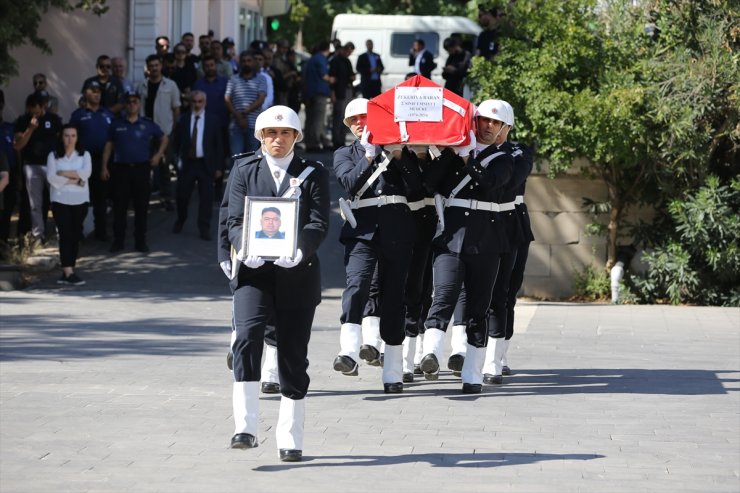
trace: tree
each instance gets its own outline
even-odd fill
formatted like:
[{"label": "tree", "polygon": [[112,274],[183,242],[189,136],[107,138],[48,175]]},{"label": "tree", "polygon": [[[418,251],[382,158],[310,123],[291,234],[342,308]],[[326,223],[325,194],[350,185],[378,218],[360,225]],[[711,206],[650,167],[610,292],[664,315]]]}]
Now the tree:
[{"label": "tree", "polygon": [[69,12],[78,9],[90,11],[97,15],[101,15],[107,11],[106,0],[76,0],[76,3],[72,3],[68,0],[0,0],[0,12],[2,12],[2,21],[0,25],[0,84],[4,84],[12,77],[18,74],[18,62],[9,54],[13,48],[30,43],[45,53],[51,54],[52,50],[47,41],[38,36],[38,30],[42,15],[46,13],[50,8],[57,8],[65,12]]},{"label": "tree", "polygon": [[[666,204],[692,181],[701,181],[713,161],[731,158],[735,163],[740,133],[737,123],[738,92],[737,63],[738,15],[728,1],[692,2],[688,0],[657,0],[641,2],[626,0],[572,0],[566,1],[534,0],[513,3],[501,33],[501,51],[492,62],[476,59],[470,77],[478,100],[494,97],[510,101],[517,110],[517,135],[521,140],[536,144],[540,155],[549,161],[551,175],[569,168],[576,157],[586,157],[591,163],[584,173],[604,180],[608,190],[608,267],[615,261],[618,239],[626,229],[624,219],[628,207],[641,203]],[[673,191],[666,190],[665,183],[669,183]]]}]

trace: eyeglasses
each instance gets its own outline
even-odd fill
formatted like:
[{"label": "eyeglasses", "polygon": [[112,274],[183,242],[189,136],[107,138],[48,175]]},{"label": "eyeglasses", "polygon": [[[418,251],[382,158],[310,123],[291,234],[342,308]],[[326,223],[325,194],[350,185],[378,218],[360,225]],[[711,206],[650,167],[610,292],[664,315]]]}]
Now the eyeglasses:
[{"label": "eyeglasses", "polygon": [[102,64],[98,66],[98,67],[102,69],[111,69],[112,67],[112,65],[110,64]]},{"label": "eyeglasses", "polygon": [[175,50],[174,54],[186,54],[186,51],[184,50]]},{"label": "eyeglasses", "polygon": [[36,86],[44,85],[46,82],[43,80],[37,80],[33,82],[33,85]]}]

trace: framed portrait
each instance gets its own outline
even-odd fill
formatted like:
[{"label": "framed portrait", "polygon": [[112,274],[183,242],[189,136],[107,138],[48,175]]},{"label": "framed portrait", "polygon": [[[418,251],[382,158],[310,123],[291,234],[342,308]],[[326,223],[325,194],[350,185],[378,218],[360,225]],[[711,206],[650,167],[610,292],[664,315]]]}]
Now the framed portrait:
[{"label": "framed portrait", "polygon": [[273,260],[283,256],[294,257],[297,249],[298,223],[298,198],[266,197],[246,197],[245,204],[242,243],[245,247],[246,256],[259,256],[266,260]]}]

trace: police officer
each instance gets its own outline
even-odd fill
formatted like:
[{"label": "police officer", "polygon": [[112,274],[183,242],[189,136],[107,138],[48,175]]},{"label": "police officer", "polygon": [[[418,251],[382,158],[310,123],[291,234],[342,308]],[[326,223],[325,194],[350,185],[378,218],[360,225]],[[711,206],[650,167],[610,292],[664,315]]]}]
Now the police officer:
[{"label": "police officer", "polygon": [[93,211],[95,238],[101,241],[107,241],[107,204],[108,196],[106,183],[101,180],[102,157],[105,145],[108,139],[109,129],[115,117],[110,111],[101,105],[102,88],[99,82],[93,78],[85,83],[84,94],[85,105],[75,110],[70,117],[70,123],[77,127],[80,141],[83,148],[90,153],[92,164],[92,173],[89,180],[90,198]]},{"label": "police officer", "polygon": [[[369,289],[376,263],[378,267],[380,334],[385,344],[383,375],[384,392],[389,393],[403,392],[402,373],[402,345],[404,337],[404,308],[403,289],[406,281],[412,245],[415,237],[414,224],[406,197],[407,190],[421,188],[421,176],[407,149],[387,148],[392,156],[380,152],[376,146],[368,142],[369,137],[366,127],[367,99],[359,98],[348,103],[345,113],[345,122],[357,139],[351,145],[340,148],[334,154],[334,170],[350,201],[342,201],[340,206],[347,220],[340,233],[340,240],[345,246],[346,288],[343,293],[340,338],[340,351],[334,362],[334,369],[346,375],[356,375],[361,339],[361,321],[368,297]],[[363,357],[368,361],[379,358],[379,347]]]},{"label": "police officer", "polygon": [[[276,433],[280,459],[284,461],[301,461],[305,407],[305,396],[309,386],[307,350],[314,314],[321,297],[320,265],[316,252],[327,233],[330,204],[328,173],[320,164],[299,158],[293,153],[294,144],[302,139],[301,125],[297,113],[284,106],[273,106],[259,115],[256,121],[255,136],[261,143],[262,152],[237,162],[229,179],[228,212],[227,224],[230,244],[238,251],[237,256],[241,261],[231,282],[233,290],[233,312],[236,335],[232,348],[234,356],[233,412],[236,430],[231,441],[231,448],[252,448],[257,446],[260,366],[265,328],[269,320],[275,321],[280,387],[282,396]],[[258,256],[246,256],[242,239],[244,203],[246,197],[282,197],[287,193],[299,200],[297,250],[296,257],[281,257],[273,262],[267,262]]]},{"label": "police officer", "polygon": [[[477,133],[471,132],[471,144],[454,149],[445,149],[440,157],[429,169],[425,177],[438,193],[443,196],[445,205],[433,245],[435,249],[433,264],[433,301],[425,322],[424,353],[420,366],[427,379],[437,380],[446,328],[452,316],[462,285],[466,288],[467,301],[465,317],[467,340],[467,354],[461,371],[463,380],[463,393],[480,393],[482,386],[482,370],[487,340],[486,315],[499,264],[499,254],[508,247],[498,212],[498,204],[502,190],[512,174],[513,159],[507,152],[499,150],[495,143],[501,133],[509,132],[496,117],[493,105],[487,100],[476,109]],[[469,154],[475,149],[481,152],[472,159]]]},{"label": "police officer", "polygon": [[[278,365],[274,322],[269,322],[266,327],[265,334],[265,353],[261,376],[261,392],[268,394],[279,394],[280,390]],[[225,192],[219,211],[219,217],[217,243],[217,260],[227,279],[232,280],[232,251],[228,236],[227,220],[228,216],[228,199],[230,191],[229,184],[233,181],[227,181]],[[231,349],[237,336],[232,313],[231,325],[232,325],[230,348],[227,354],[227,366],[229,370],[233,370],[233,353]],[[232,157],[235,167],[238,161],[252,157],[254,153],[245,153]],[[261,151],[257,151],[262,156]]]},{"label": "police officer", "polygon": [[[135,247],[137,251],[144,253],[150,252],[146,241],[147,217],[150,194],[150,170],[157,166],[167,148],[168,138],[154,122],[139,115],[141,101],[138,93],[129,93],[126,97],[126,116],[113,121],[109,129],[108,140],[104,147],[101,170],[101,180],[106,181],[111,180],[111,192],[113,200],[113,241],[110,251],[114,253],[123,250],[126,227],[126,215],[129,202],[133,200],[135,217],[134,226]],[[153,156],[150,151],[153,139],[160,139],[158,149]]]},{"label": "police officer", "polygon": [[[432,251],[431,246],[436,230],[438,220],[435,212],[433,194],[428,188],[424,187],[418,190],[409,191],[408,198],[415,226],[416,236],[413,244],[408,276],[404,292],[405,312],[405,337],[403,345],[404,362],[403,367],[403,382],[413,382],[418,339],[419,335],[423,333],[425,317],[431,304],[432,282]],[[416,166],[423,175],[430,163],[430,155],[427,146],[412,146],[410,149],[415,156]]]},{"label": "police officer", "polygon": [[[500,272],[495,284],[488,318],[489,328],[489,342],[486,352],[483,381],[488,384],[503,384],[503,376],[512,374],[506,359],[510,341],[513,335],[514,309],[517,293],[522,283],[530,242],[534,240],[527,210],[523,200],[526,180],[533,168],[533,156],[531,150],[523,144],[508,143],[515,161],[513,175],[504,193],[505,206],[513,205],[514,209],[505,212],[509,231],[508,235],[511,246],[510,252],[502,256]],[[511,113],[513,127],[513,109]]]}]

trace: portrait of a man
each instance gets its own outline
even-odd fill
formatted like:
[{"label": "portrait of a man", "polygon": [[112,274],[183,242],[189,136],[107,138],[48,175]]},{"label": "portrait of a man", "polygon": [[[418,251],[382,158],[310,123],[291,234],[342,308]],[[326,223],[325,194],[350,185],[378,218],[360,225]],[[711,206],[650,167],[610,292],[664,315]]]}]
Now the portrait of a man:
[{"label": "portrait of a man", "polygon": [[260,221],[261,230],[256,231],[255,238],[264,239],[285,239],[285,232],[280,231],[281,223],[281,212],[279,208],[275,207],[265,207],[262,211]]}]

